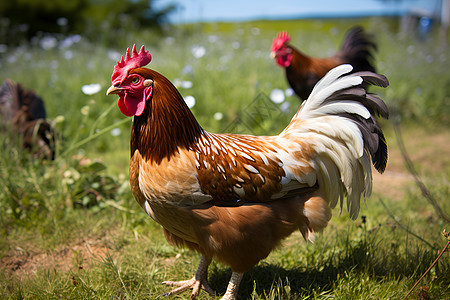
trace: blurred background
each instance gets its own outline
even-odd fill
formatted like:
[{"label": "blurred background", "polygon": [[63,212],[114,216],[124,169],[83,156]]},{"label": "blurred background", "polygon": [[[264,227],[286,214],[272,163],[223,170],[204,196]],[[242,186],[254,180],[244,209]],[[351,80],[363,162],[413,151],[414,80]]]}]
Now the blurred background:
[{"label": "blurred background", "polygon": [[347,0],[340,2],[329,0],[322,0],[311,3],[292,0],[285,0],[275,4],[271,1],[248,1],[244,3],[234,0],[224,2],[200,0],[170,0],[100,1],[78,0],[68,2],[59,0],[51,3],[41,0],[23,0],[13,3],[5,2],[0,5],[1,23],[0,42],[5,45],[13,45],[47,33],[73,34],[77,33],[90,38],[95,38],[97,34],[110,30],[126,30],[128,26],[132,26],[136,29],[145,28],[159,28],[167,24],[181,24],[201,22],[237,22],[257,20],[271,20],[333,18],[356,18],[380,16],[398,18],[402,30],[418,26],[420,31],[429,31],[431,27],[440,25],[445,29],[449,24],[448,0],[369,0],[365,1]]},{"label": "blurred background", "polygon": [[311,3],[303,1],[282,1],[276,4],[272,1],[265,0],[257,2],[255,1],[249,1],[242,3],[236,0],[224,2],[200,0],[168,0],[164,1],[155,1],[155,8],[161,9],[165,8],[168,3],[174,4],[174,11],[169,16],[169,21],[176,23],[207,22],[230,21],[269,20],[311,18],[342,18],[376,16],[395,16],[400,17],[410,15],[414,15],[417,17],[426,17],[436,20],[440,20],[446,17],[440,14],[445,12],[444,3],[440,0],[414,0],[410,1],[406,0],[370,0],[366,1],[348,0],[340,2],[328,0],[322,0]]}]

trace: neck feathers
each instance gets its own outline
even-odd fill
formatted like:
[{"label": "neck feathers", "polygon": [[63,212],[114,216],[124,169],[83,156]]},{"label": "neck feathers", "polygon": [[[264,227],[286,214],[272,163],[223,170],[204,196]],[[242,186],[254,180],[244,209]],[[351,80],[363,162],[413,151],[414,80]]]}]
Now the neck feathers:
[{"label": "neck feathers", "polygon": [[153,93],[151,99],[147,102],[143,115],[134,117],[131,139],[131,156],[138,149],[143,158],[159,164],[165,158],[169,159],[181,149],[195,149],[198,140],[203,131],[178,91],[169,80],[162,75],[152,70],[143,68],[134,70],[145,77],[153,79]]},{"label": "neck feathers", "polygon": [[309,65],[310,61],[310,57],[309,57],[301,52],[295,48],[291,46],[292,52],[292,59],[290,67],[294,69],[301,70],[305,66]]}]

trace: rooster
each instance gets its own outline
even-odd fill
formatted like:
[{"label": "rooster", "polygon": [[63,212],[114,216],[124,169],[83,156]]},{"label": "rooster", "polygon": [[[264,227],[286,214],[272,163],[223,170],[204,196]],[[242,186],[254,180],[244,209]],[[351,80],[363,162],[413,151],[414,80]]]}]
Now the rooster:
[{"label": "rooster", "polygon": [[299,97],[303,100],[307,99],[316,83],[329,71],[336,66],[343,64],[351,64],[353,67],[353,72],[364,71],[376,72],[372,64],[373,56],[373,52],[377,49],[376,45],[361,27],[354,27],[348,31],[340,49],[334,56],[326,58],[320,58],[310,57],[296,49],[289,43],[291,39],[286,32],[280,32],[273,41],[271,49],[271,56],[279,66],[285,68],[286,77],[290,86]]},{"label": "rooster", "polygon": [[193,278],[185,281],[166,281],[162,284],[177,287],[165,295],[170,295],[192,288],[191,300],[203,289],[213,296],[214,292],[207,282],[207,269],[213,258],[231,267],[232,275],[223,299],[236,299],[238,287],[244,273],[267,256],[285,238],[298,229],[307,241],[313,241],[315,232],[323,231],[331,217],[331,209],[346,198],[350,217],[355,219],[359,211],[361,196],[369,197],[372,187],[371,161],[379,172],[384,172],[387,161],[387,145],[381,129],[373,116],[388,117],[388,109],[382,100],[362,87],[363,82],[386,87],[389,83],[384,76],[370,72],[362,72],[346,75],[353,70],[351,65],[342,65],[330,71],[317,85],[286,128],[277,136],[259,136],[211,133],[202,129],[177,89],[167,78],[155,71],[144,67],[151,61],[151,54],[142,47],[138,53],[134,44],[131,54],[129,49],[114,68],[111,86],[106,93],[119,95],[118,106],[122,113],[133,118],[131,141],[130,183],[135,198],[148,215],[162,226],[167,241],[173,246],[185,246],[201,254],[200,264]]},{"label": "rooster", "polygon": [[44,103],[42,99],[32,90],[27,90],[19,83],[15,84],[12,80],[6,79],[0,87],[0,106],[1,110],[0,114],[2,131],[12,130],[16,137],[20,138],[22,142],[22,147],[31,151],[35,157],[50,159],[54,159],[55,153],[54,147],[55,143],[55,134],[53,129],[49,123],[45,120],[46,114]]}]

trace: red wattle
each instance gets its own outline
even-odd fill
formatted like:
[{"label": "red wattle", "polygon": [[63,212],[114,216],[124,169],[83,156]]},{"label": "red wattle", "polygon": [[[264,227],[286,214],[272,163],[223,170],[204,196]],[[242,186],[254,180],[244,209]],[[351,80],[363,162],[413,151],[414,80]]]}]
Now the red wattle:
[{"label": "red wattle", "polygon": [[285,67],[285,68],[290,66],[292,58],[292,54],[288,54],[286,55],[278,56],[277,58],[277,62],[280,66]]},{"label": "red wattle", "polygon": [[124,102],[124,100],[123,96],[120,96],[118,101],[118,105],[121,112],[125,115],[130,117],[134,115],[130,113],[127,108]]},{"label": "red wattle", "polygon": [[119,108],[124,115],[129,116],[140,116],[143,112],[145,108],[146,102],[151,97],[152,91],[152,86],[145,88],[142,92],[141,96],[138,98],[134,97],[130,93],[126,92],[119,95],[119,100],[118,104]]}]

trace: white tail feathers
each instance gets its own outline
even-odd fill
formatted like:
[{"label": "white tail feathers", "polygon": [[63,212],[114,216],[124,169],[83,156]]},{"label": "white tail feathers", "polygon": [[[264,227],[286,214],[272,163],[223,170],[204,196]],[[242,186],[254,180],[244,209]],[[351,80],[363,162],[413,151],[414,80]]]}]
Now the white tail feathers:
[{"label": "white tail feathers", "polygon": [[[281,135],[296,139],[307,140],[315,151],[315,166],[318,183],[330,206],[334,207],[340,198],[341,210],[343,203],[343,197],[347,197],[347,206],[351,218],[355,219],[359,212],[361,196],[367,197],[371,194],[372,184],[371,161],[378,166],[380,171],[384,171],[387,159],[387,149],[383,134],[374,118],[373,114],[380,114],[387,117],[387,108],[382,100],[366,92],[363,84],[376,84],[382,86],[388,86],[387,80],[384,76],[370,72],[364,72],[345,75],[353,70],[352,65],[342,65],[333,69],[321,80],[315,86],[310,96],[302,105],[290,124]],[[371,148],[367,144],[376,145]]]}]

